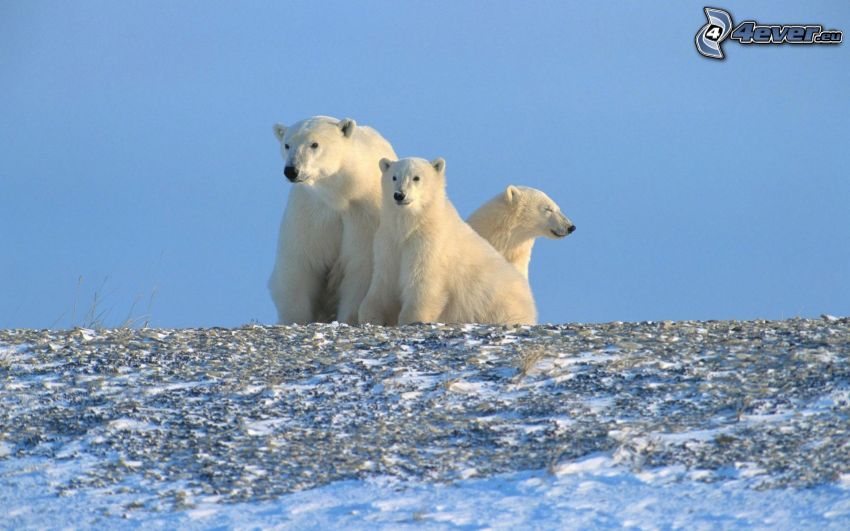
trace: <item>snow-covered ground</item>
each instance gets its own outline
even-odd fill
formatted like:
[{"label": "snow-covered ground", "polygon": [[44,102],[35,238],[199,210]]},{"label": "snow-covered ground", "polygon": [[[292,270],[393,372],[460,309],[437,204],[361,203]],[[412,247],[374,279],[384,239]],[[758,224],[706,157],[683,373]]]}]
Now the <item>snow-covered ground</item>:
[{"label": "snow-covered ground", "polygon": [[0,331],[0,528],[269,528],[588,528],[592,527],[850,529],[850,320],[833,318],[816,321],[640,323],[527,327],[441,326],[391,328],[324,325],[195,330]]},{"label": "snow-covered ground", "polygon": [[58,497],[52,487],[80,470],[77,465],[41,459],[0,463],[0,527],[10,529],[111,527],[156,529],[225,527],[242,528],[353,529],[455,528],[568,529],[612,528],[675,529],[761,528],[780,529],[850,529],[850,477],[835,484],[802,489],[790,488],[755,490],[747,479],[747,469],[731,469],[727,480],[708,483],[700,481],[700,472],[689,472],[680,467],[662,467],[636,472],[618,464],[608,455],[594,455],[560,464],[555,470],[524,471],[445,483],[407,482],[384,476],[361,480],[342,481],[285,495],[275,500],[225,503],[216,495],[184,500],[192,507],[153,512],[133,510],[130,496],[110,489],[89,489]]}]

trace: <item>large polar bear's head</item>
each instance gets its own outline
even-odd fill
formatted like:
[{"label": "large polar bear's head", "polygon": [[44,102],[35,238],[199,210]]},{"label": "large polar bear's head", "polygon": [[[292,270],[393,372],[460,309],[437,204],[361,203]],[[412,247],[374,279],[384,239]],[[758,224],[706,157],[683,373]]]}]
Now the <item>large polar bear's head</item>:
[{"label": "large polar bear's head", "polygon": [[542,236],[550,238],[562,238],[573,232],[576,228],[572,221],[564,215],[558,205],[542,191],[529,187],[509,185],[502,196],[515,219],[514,228],[517,232],[516,236],[525,239],[530,239]]},{"label": "large polar bear's head", "polygon": [[444,197],[445,191],[445,159],[439,158],[429,161],[419,158],[406,158],[396,161],[384,158],[379,161],[379,166],[382,173],[382,189],[385,208],[403,208],[406,212],[414,213],[427,208],[435,199]]},{"label": "large polar bear's head", "polygon": [[274,126],[274,132],[280,143],[281,153],[285,162],[284,175],[290,182],[312,184],[339,171],[345,157],[350,150],[352,138],[357,124],[351,119],[338,120],[334,118],[323,116],[316,116],[296,123],[288,127],[279,123]]}]

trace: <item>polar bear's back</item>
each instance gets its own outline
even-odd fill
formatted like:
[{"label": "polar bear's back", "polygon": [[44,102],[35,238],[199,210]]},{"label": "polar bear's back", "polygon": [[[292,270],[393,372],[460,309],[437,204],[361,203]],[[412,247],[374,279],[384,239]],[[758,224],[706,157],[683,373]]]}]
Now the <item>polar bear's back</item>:
[{"label": "polar bear's back", "polygon": [[503,194],[500,193],[482,205],[468,217],[467,222],[472,228],[492,245],[501,253],[508,244],[509,237],[508,233],[511,228],[512,214],[510,207],[504,199]]},{"label": "polar bear's back", "polygon": [[446,280],[449,284],[449,300],[441,320],[447,322],[516,323],[531,324],[536,323],[536,309],[528,282],[510,263],[483,238],[470,227],[452,207],[446,217],[448,238],[443,266],[448,273]]},{"label": "polar bear's back", "polygon": [[[534,241],[533,237],[524,236],[528,231],[527,223],[521,211],[525,209],[523,199],[517,198],[517,204],[512,204],[507,201],[504,192],[498,194],[471,214],[468,220],[468,224],[487,241],[510,263],[527,279],[528,271]],[[525,187],[512,187],[518,190],[523,191],[540,192],[534,189]]]}]

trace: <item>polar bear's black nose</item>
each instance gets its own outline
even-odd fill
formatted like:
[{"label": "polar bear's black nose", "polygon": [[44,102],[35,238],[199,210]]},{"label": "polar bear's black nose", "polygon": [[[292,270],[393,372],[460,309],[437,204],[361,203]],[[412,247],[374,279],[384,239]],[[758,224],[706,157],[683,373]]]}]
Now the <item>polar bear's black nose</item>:
[{"label": "polar bear's black nose", "polygon": [[567,229],[567,233],[569,234],[573,233],[576,229],[576,226],[574,225],[570,225]]},{"label": "polar bear's black nose", "polygon": [[399,191],[395,192],[394,192],[393,196],[396,201],[400,202],[404,200],[406,196],[403,192],[397,192]]},{"label": "polar bear's black nose", "polygon": [[284,173],[284,174],[289,180],[294,182],[298,177],[299,172],[298,171],[294,166],[285,166]]}]

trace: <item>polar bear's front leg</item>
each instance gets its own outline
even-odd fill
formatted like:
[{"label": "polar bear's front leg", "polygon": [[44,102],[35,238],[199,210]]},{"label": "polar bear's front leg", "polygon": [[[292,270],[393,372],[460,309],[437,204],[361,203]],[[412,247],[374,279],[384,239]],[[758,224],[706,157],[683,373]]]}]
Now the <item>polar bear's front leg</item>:
[{"label": "polar bear's front leg", "polygon": [[365,324],[387,325],[392,326],[396,324],[399,310],[398,302],[392,300],[391,297],[395,291],[395,287],[388,282],[383,281],[385,276],[381,275],[376,278],[373,274],[373,281],[367,294],[359,308],[358,315],[358,323]]},{"label": "polar bear's front leg", "polygon": [[358,315],[358,321],[362,324],[367,323],[385,325],[393,325],[397,324],[399,309],[399,278],[397,253],[390,252],[391,245],[387,236],[380,230],[375,235],[373,261],[373,272],[368,292],[359,308]]},{"label": "polar bear's front leg", "polygon": [[403,325],[420,322],[426,323],[431,322],[437,322],[445,309],[447,302],[447,298],[442,286],[427,281],[408,285],[404,288],[402,296],[402,306],[399,318],[399,325]]},{"label": "polar bear's front leg", "polygon": [[358,324],[358,311],[361,304],[365,298],[370,282],[370,276],[364,273],[364,266],[357,264],[352,264],[347,268],[340,286],[340,300],[337,314],[338,321],[350,324]]},{"label": "polar bear's front leg", "polygon": [[314,321],[317,313],[319,296],[322,291],[322,286],[325,276],[321,272],[311,271],[307,264],[299,263],[295,260],[281,260],[274,270],[269,280],[268,286],[277,311],[278,319],[278,324],[304,324]]},{"label": "polar bear's front leg", "polygon": [[358,322],[361,324],[366,324],[387,325],[388,323],[385,317],[386,311],[378,295],[378,290],[372,290],[371,287],[358,311]]},{"label": "polar bear's front leg", "polygon": [[302,324],[312,322],[322,317],[325,302],[322,297],[336,299],[335,286],[328,284],[328,275],[339,258],[340,251],[342,223],[338,215],[323,205],[299,187],[294,187],[290,192],[289,199],[280,226],[275,264],[268,282],[269,291],[276,308],[279,324]]},{"label": "polar bear's front leg", "polygon": [[350,324],[358,324],[358,311],[362,302],[365,298],[369,288],[371,279],[371,259],[367,262],[355,259],[347,261],[340,286],[339,293],[340,297],[337,315],[338,321]]},{"label": "polar bear's front leg", "polygon": [[337,315],[338,321],[350,324],[358,324],[358,311],[369,289],[372,277],[373,247],[375,228],[364,224],[348,222],[344,222],[341,258],[344,269],[339,291],[339,303]]}]

